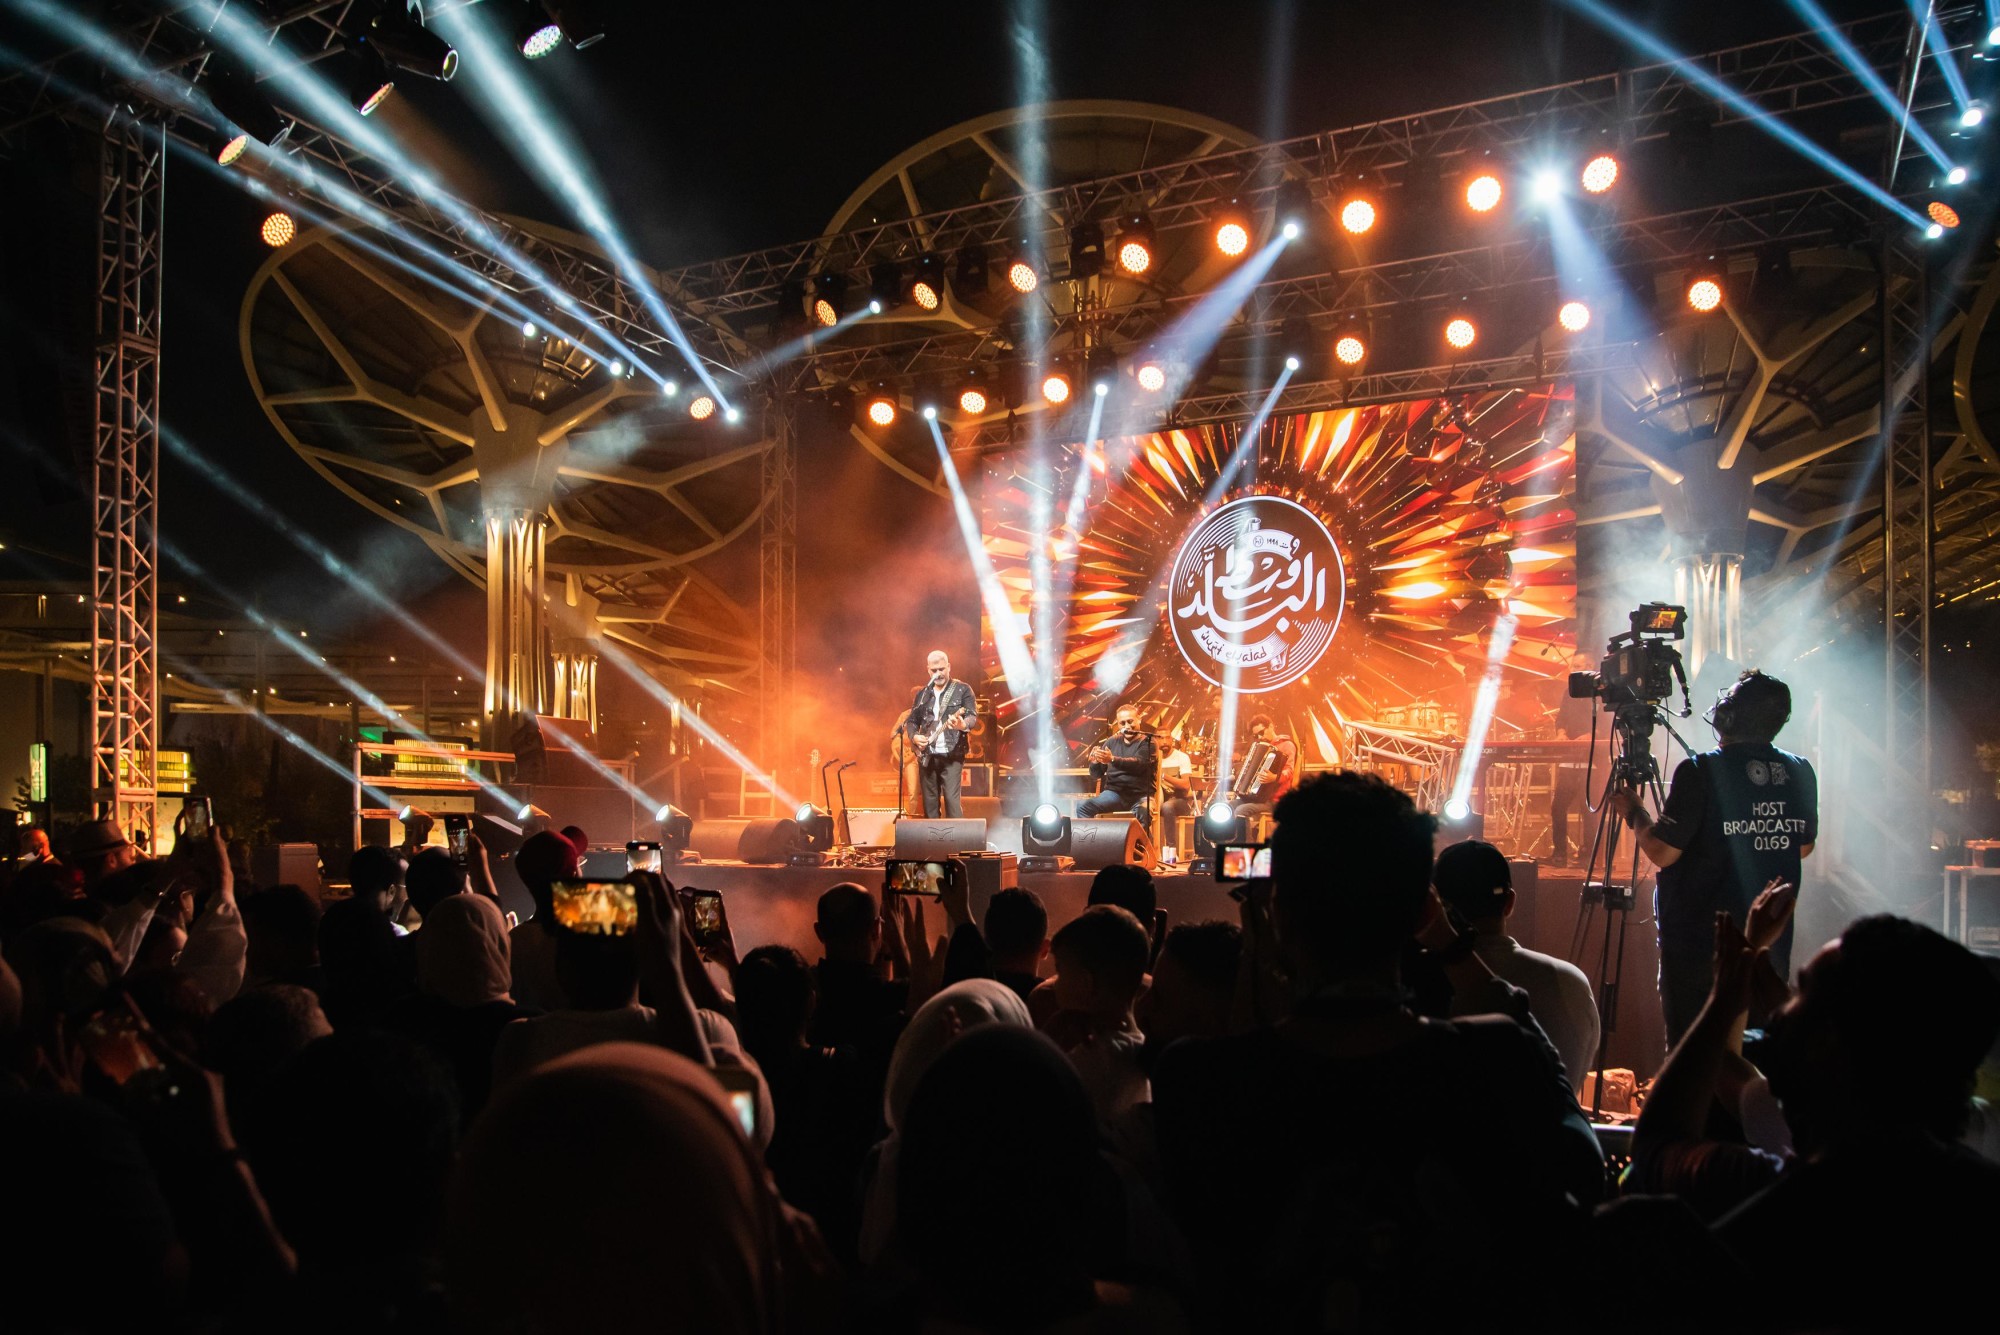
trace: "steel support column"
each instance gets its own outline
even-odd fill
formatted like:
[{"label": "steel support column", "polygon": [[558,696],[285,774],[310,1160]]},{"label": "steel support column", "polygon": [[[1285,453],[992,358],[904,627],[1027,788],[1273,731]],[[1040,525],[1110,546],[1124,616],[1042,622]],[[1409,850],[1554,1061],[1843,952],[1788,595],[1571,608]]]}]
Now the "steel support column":
[{"label": "steel support column", "polygon": [[156,792],[158,735],[157,626],[157,509],[164,143],[162,131],[120,120],[107,128],[101,146],[93,444],[92,786],[95,808],[151,851],[158,848]]},{"label": "steel support column", "polygon": [[775,774],[795,761],[793,693],[796,667],[797,445],[799,400],[795,394],[781,392],[772,402],[771,443],[763,459],[762,484],[764,497],[759,536],[759,637],[760,663],[759,737],[765,771]]},{"label": "steel support column", "polygon": [[1901,904],[1928,886],[1932,752],[1930,695],[1931,615],[1934,603],[1932,454],[1929,409],[1930,332],[1927,272],[1923,253],[1893,234],[1883,245],[1881,273],[1883,424],[1881,545],[1885,660],[1883,734],[1887,794],[1909,803],[1888,825],[1903,836],[1885,853],[1879,890]]}]

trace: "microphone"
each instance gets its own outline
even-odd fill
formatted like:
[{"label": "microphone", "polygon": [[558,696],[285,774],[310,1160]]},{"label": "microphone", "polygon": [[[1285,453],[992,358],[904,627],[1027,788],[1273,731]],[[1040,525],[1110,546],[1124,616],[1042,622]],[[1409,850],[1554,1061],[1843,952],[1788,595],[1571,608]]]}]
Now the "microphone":
[{"label": "microphone", "polygon": [[843,772],[848,768],[852,768],[859,762],[855,761],[848,761],[840,765],[838,772]]},{"label": "microphone", "polygon": [[835,757],[821,765],[822,772],[840,762],[840,757]]}]

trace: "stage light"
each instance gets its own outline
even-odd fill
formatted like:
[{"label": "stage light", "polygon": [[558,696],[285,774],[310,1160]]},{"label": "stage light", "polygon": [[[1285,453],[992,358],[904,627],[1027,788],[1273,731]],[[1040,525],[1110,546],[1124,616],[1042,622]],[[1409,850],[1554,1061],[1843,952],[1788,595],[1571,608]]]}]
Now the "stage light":
[{"label": "stage light", "polygon": [[800,803],[795,811],[794,819],[801,828],[807,840],[807,850],[813,852],[825,852],[833,846],[834,832],[834,820],[830,813],[808,801]]},{"label": "stage light", "polygon": [[2000,24],[1996,24],[1989,31],[1986,37],[1986,44],[1989,46],[2000,46]]},{"label": "stage light", "polygon": [[1340,213],[1341,226],[1349,233],[1355,235],[1365,234],[1374,226],[1377,219],[1377,211],[1372,201],[1365,197],[1356,196],[1343,203]]},{"label": "stage light", "polygon": [[1336,358],[1342,365],[1355,366],[1362,362],[1367,354],[1364,340],[1356,334],[1348,333],[1337,338],[1334,349]]},{"label": "stage light", "polygon": [[531,319],[523,321],[520,327],[520,331],[524,339],[533,339],[539,331],[535,322]]},{"label": "stage light", "polygon": [[1116,380],[1118,373],[1117,357],[1108,348],[1096,348],[1089,353],[1086,360],[1086,377],[1091,391],[1101,397],[1108,395]]},{"label": "stage light", "polygon": [[911,391],[911,402],[914,409],[927,421],[934,421],[943,411],[945,400],[940,384],[934,377],[922,376],[914,380]]},{"label": "stage light", "polygon": [[1713,312],[1721,303],[1723,298],[1723,291],[1719,280],[1711,277],[1703,277],[1692,282],[1687,290],[1686,299],[1688,304],[1693,310],[1703,313]]},{"label": "stage light", "polygon": [[893,424],[897,416],[898,406],[895,395],[885,383],[877,382],[865,405],[865,412],[869,422],[878,427],[887,427]]},{"label": "stage light", "polygon": [[1591,319],[1591,311],[1584,302],[1572,300],[1564,303],[1560,308],[1558,314],[1558,322],[1561,328],[1572,333],[1580,332],[1588,326]]},{"label": "stage light", "polygon": [[1933,222],[1926,225],[1924,232],[1925,239],[1936,240],[1943,236],[1945,229],[1939,224]]},{"label": "stage light", "polygon": [[1477,334],[1476,325],[1468,318],[1460,316],[1449,320],[1444,329],[1444,338],[1449,346],[1458,350],[1468,349],[1476,339]]},{"label": "stage light", "polygon": [[741,410],[733,405],[724,410],[724,419],[726,423],[733,424],[740,423],[742,416]]},{"label": "stage light", "polygon": [[676,397],[680,388],[676,380],[670,378],[662,381],[660,386],[662,397],[669,398]]},{"label": "stage light", "polygon": [[296,223],[290,214],[281,210],[272,213],[264,219],[260,228],[260,236],[264,243],[273,248],[281,248],[290,242],[296,234]]},{"label": "stage light", "polygon": [[958,251],[953,282],[955,291],[963,298],[982,296],[987,291],[989,283],[989,262],[986,246],[971,243]]},{"label": "stage light", "polygon": [[368,116],[384,102],[394,89],[394,83],[385,64],[373,50],[363,45],[353,49],[357,65],[346,81],[346,88],[350,101],[359,115]]},{"label": "stage light", "polygon": [[1070,230],[1069,249],[1069,277],[1074,280],[1088,279],[1102,272],[1105,257],[1104,234],[1101,224],[1087,220],[1074,225]]},{"label": "stage light", "polygon": [[553,53],[560,47],[563,36],[561,27],[544,15],[531,12],[522,19],[517,28],[515,43],[521,55],[531,60],[541,59]]},{"label": "stage light", "polygon": [[1607,191],[1616,183],[1619,173],[1619,162],[1613,154],[1601,153],[1591,158],[1585,165],[1580,174],[1580,183],[1585,191],[1594,195],[1600,195]]},{"label": "stage light", "polygon": [[1455,822],[1464,821],[1471,813],[1471,808],[1469,802],[1462,798],[1455,797],[1450,799],[1444,804],[1443,813],[1448,820]]},{"label": "stage light", "polygon": [[1152,223],[1145,214],[1128,215],[1122,222],[1117,242],[1117,263],[1120,270],[1131,277],[1148,272],[1152,266],[1156,240]]},{"label": "stage light", "polygon": [[1034,808],[1030,819],[1035,830],[1045,834],[1059,830],[1061,822],[1061,812],[1055,804],[1044,802]]},{"label": "stage light", "polygon": [[902,303],[906,295],[902,275],[902,266],[893,260],[872,265],[870,272],[870,313],[879,314]]},{"label": "stage light", "polygon": [[393,67],[440,81],[449,81],[457,71],[458,53],[444,40],[428,30],[399,3],[379,5],[368,18],[360,37]]},{"label": "stage light", "polygon": [[215,158],[220,165],[231,165],[241,157],[253,140],[272,147],[280,143],[290,134],[293,125],[264,95],[247,69],[211,55],[208,74],[202,80],[202,88],[216,111],[227,123],[221,130]]},{"label": "stage light", "polygon": [[989,407],[989,398],[984,385],[983,378],[977,370],[967,373],[958,397],[960,409],[965,415],[975,417],[983,415]]},{"label": "stage light", "polygon": [[1947,184],[1954,186],[1963,184],[1968,178],[1968,170],[1962,166],[1954,166],[1948,172],[1946,178]]},{"label": "stage light", "polygon": [[837,273],[824,273],[814,277],[814,299],[812,311],[814,321],[822,327],[833,327],[846,314],[848,282],[845,276]]},{"label": "stage light", "polygon": [[1552,201],[1560,195],[1562,190],[1561,179],[1552,169],[1543,169],[1536,172],[1532,179],[1532,193],[1535,199],[1542,202]]},{"label": "stage light", "polygon": [[1983,107],[1977,103],[1973,103],[1965,108],[1960,117],[1960,127],[1969,129],[1974,128],[1983,123],[1984,115]]},{"label": "stage light", "polygon": [[1040,270],[1034,259],[1033,251],[1023,241],[1009,254],[1006,272],[1007,280],[1014,291],[1022,295],[1030,294],[1038,288],[1040,280]]},{"label": "stage light", "polygon": [[1501,202],[1503,187],[1499,177],[1489,172],[1474,177],[1466,187],[1465,197],[1468,207],[1478,213],[1488,213]]},{"label": "stage light", "polygon": [[934,255],[926,255],[919,258],[914,264],[908,290],[908,299],[919,308],[927,312],[935,312],[941,308],[945,291],[941,264]]},{"label": "stage light", "polygon": [[1067,371],[1059,367],[1053,367],[1045,373],[1041,386],[1041,390],[1044,400],[1051,405],[1060,405],[1065,403],[1072,397],[1073,387],[1071,378]]},{"label": "stage light", "polygon": [[1233,259],[1242,256],[1249,248],[1252,237],[1252,223],[1248,214],[1237,200],[1232,199],[1216,214],[1212,227],[1212,236],[1217,250],[1225,256]]},{"label": "stage light", "polygon": [[690,418],[697,421],[705,421],[715,414],[717,406],[715,400],[711,397],[704,394],[693,400],[689,407]]},{"label": "stage light", "polygon": [[564,36],[574,49],[583,50],[601,40],[606,33],[596,0],[544,0],[544,7],[562,30]]},{"label": "stage light", "polygon": [[689,814],[670,804],[663,804],[656,812],[654,817],[665,862],[676,863],[686,851],[691,838],[693,820]]},{"label": "stage light", "polygon": [[1136,381],[1140,388],[1150,393],[1157,393],[1166,386],[1166,374],[1164,368],[1156,362],[1149,360],[1138,367],[1136,374]]},{"label": "stage light", "polygon": [[1287,240],[1295,240],[1304,235],[1311,223],[1314,207],[1314,201],[1309,187],[1303,181],[1287,180],[1278,185],[1274,206],[1274,219],[1281,235]]},{"label": "stage light", "polygon": [[627,367],[623,360],[615,358],[607,366],[608,374],[614,378],[623,378],[627,372]]},{"label": "stage light", "polygon": [[1932,223],[1944,229],[1954,229],[1960,225],[1960,215],[1953,207],[1942,201],[1933,201],[1927,207],[1926,212]]}]

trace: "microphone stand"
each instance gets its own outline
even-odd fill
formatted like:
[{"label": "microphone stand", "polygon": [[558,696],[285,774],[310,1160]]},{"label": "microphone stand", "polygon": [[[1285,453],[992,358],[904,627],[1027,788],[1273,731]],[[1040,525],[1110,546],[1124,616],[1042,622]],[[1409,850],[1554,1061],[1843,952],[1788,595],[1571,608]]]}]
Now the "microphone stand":
[{"label": "microphone stand", "polygon": [[846,769],[851,768],[858,762],[848,761],[838,767],[834,772],[840,795],[839,822],[843,844],[852,846],[851,831],[848,821],[848,808],[844,788],[844,773]]}]

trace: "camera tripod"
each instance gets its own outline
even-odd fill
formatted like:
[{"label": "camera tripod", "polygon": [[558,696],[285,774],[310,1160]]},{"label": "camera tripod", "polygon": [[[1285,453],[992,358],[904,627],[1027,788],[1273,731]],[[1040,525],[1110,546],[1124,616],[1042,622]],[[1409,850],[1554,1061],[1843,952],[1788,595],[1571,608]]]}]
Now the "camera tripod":
[{"label": "camera tripod", "polygon": [[1639,874],[1639,849],[1634,839],[1628,873],[1622,884],[1613,879],[1620,842],[1630,825],[1612,799],[1613,793],[1628,787],[1658,809],[1665,803],[1658,765],[1650,743],[1657,708],[1648,702],[1617,705],[1613,712],[1613,735],[1616,746],[1604,787],[1593,810],[1598,818],[1584,872],[1579,911],[1567,957],[1582,968],[1598,909],[1603,908],[1602,929],[1598,941],[1595,983],[1601,1030],[1593,1064],[1597,1074],[1590,1112],[1594,1121],[1602,1113],[1605,1057],[1616,1027],[1625,955],[1626,932]]}]

